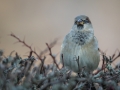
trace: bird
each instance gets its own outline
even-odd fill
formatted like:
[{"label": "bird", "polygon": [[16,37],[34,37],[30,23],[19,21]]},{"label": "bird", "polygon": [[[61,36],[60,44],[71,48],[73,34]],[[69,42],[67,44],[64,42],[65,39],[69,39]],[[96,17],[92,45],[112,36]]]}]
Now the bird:
[{"label": "bird", "polygon": [[83,69],[84,67],[84,71],[88,73],[92,73],[95,69],[97,69],[100,59],[100,55],[98,49],[98,43],[97,39],[94,35],[94,30],[91,22],[88,16],[84,15],[80,15],[76,17],[75,17],[73,26],[72,27],[69,33],[65,36],[61,46],[60,56],[60,60],[64,65],[67,68],[73,71],[73,72],[80,73]]}]

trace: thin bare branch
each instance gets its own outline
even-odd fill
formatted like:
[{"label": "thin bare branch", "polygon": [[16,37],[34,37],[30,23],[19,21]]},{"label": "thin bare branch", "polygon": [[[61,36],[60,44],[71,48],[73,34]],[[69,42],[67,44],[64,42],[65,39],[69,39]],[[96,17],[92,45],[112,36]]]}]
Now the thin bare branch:
[{"label": "thin bare branch", "polygon": [[42,62],[45,62],[41,60],[44,60],[36,53],[37,52],[30,47],[32,46],[29,46],[26,42],[21,40],[16,36],[12,33],[9,35],[11,36],[18,40],[18,42],[22,43],[23,45],[30,49],[31,52],[34,53],[41,62],[41,64],[45,64]]},{"label": "thin bare branch", "polygon": [[55,56],[53,56],[51,49],[51,48],[48,44],[47,42],[46,44],[49,50],[49,55],[52,57],[53,61],[57,67],[59,69],[60,69],[56,61]]},{"label": "thin bare branch", "polygon": [[63,64],[62,68],[64,68],[64,63],[63,54],[61,55],[62,59],[62,66]]},{"label": "thin bare branch", "polygon": [[[55,46],[59,38],[57,38],[53,40],[49,45],[50,48],[54,47],[54,44]],[[44,50],[40,52],[39,56],[41,56],[46,53],[48,52],[48,48],[45,48]]]}]

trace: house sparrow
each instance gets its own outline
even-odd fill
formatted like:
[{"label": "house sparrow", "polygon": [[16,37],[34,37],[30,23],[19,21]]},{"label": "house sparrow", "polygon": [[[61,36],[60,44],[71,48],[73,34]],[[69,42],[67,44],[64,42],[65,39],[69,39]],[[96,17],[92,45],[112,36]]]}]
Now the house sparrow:
[{"label": "house sparrow", "polygon": [[[89,17],[88,17],[84,15],[80,15],[75,18],[74,25],[73,25],[71,30],[65,37],[61,47],[61,58],[60,56],[61,61],[63,61],[65,67],[67,67],[69,69],[73,70],[73,71],[78,73],[81,72],[82,68],[83,68],[83,66],[85,71],[90,73],[91,72],[97,68],[100,60],[100,57],[98,49],[98,44],[97,40],[94,35],[94,32],[91,21],[90,21]],[[76,61],[79,56],[79,62]],[[62,56],[63,54],[63,58]]]}]

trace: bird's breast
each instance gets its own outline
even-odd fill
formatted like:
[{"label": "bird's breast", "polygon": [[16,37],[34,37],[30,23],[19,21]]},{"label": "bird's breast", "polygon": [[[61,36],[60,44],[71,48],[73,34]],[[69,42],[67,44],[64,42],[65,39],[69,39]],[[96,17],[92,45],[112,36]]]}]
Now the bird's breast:
[{"label": "bird's breast", "polygon": [[[64,40],[63,44],[62,45],[61,54],[63,54],[63,57],[65,66],[69,68],[70,69],[71,69],[76,72],[80,72],[78,71],[81,70],[84,66],[87,71],[92,71],[97,68],[97,67],[99,63],[99,56],[98,47],[96,43],[96,41],[93,37],[93,40],[90,40],[92,41],[83,45],[76,44],[76,43],[71,40],[74,38],[69,38],[68,40]],[[79,55],[79,65],[80,65],[78,68],[78,64],[76,60],[77,60],[77,59]]]}]

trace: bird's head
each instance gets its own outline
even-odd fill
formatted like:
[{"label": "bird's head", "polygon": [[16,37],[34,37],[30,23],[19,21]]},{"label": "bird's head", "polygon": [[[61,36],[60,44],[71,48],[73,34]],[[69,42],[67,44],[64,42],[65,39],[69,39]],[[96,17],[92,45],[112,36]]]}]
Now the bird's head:
[{"label": "bird's head", "polygon": [[77,16],[74,21],[74,24],[72,29],[79,31],[92,31],[93,33],[93,29],[92,24],[89,18],[90,17],[88,17],[84,15],[79,15],[81,16]]},{"label": "bird's head", "polygon": [[89,42],[93,39],[94,35],[94,33],[92,25],[90,20],[89,17],[88,17],[84,15],[79,15],[81,16],[77,16],[75,19],[74,24],[71,31],[70,32],[74,42],[78,44],[79,45],[83,45],[88,42]]}]

